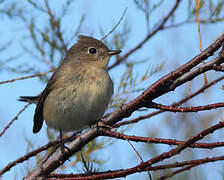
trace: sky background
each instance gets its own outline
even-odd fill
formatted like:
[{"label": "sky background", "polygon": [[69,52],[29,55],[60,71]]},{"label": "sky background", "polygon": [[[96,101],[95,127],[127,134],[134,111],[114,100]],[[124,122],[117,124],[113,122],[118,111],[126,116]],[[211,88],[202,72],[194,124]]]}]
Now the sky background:
[{"label": "sky background", "polygon": [[[139,43],[146,36],[146,25],[143,12],[136,10],[136,5],[131,1],[124,1],[116,0],[112,1],[94,0],[85,0],[87,1],[77,0],[71,9],[67,19],[62,23],[66,38],[71,38],[70,34],[73,33],[79,22],[83,13],[87,16],[79,34],[89,35],[94,34],[94,38],[101,39],[102,35],[99,32],[99,27],[103,28],[106,34],[117,23],[125,8],[128,8],[125,17],[120,25],[115,31],[119,31],[127,19],[128,23],[132,30],[130,37],[126,45],[122,50],[123,55],[132,47]],[[143,73],[142,69],[149,65],[156,65],[165,61],[165,65],[162,71],[154,75],[141,86],[147,87],[151,84],[170,71],[183,64],[200,52],[199,45],[197,28],[196,24],[189,24],[178,28],[165,30],[160,32],[155,36],[139,51],[134,54],[129,60],[137,61],[139,59],[147,58],[147,63],[142,65],[138,65],[134,71],[139,74]],[[47,143],[46,130],[45,132],[46,124],[38,134],[32,134],[33,116],[36,105],[31,105],[18,119],[7,131],[0,139],[0,169],[10,162],[27,153],[27,143],[25,139],[30,139],[35,146]],[[36,95],[40,93],[46,85],[37,78],[33,78],[0,85],[1,98],[0,109],[0,129],[2,130],[15,115],[25,104],[16,100],[19,96],[28,95]],[[20,20],[16,19],[12,21],[5,16],[0,17],[0,24],[1,46],[12,39],[14,43],[8,50],[1,54],[0,60],[8,57],[10,54],[14,56],[21,56],[15,61],[10,63],[11,66],[25,62],[39,66],[38,62],[34,60],[28,55],[23,53],[21,43],[25,44],[29,47],[33,46],[29,40],[22,38],[28,33],[24,29],[24,25]],[[103,155],[107,161],[102,170],[125,168],[131,167],[139,163],[136,155],[127,142],[116,140],[116,144],[96,153],[96,156]],[[165,126],[161,126],[163,115],[159,115],[150,120],[143,121],[128,130],[128,134],[133,135],[145,136],[149,134],[149,129],[160,128],[161,132],[160,137],[177,138],[177,132],[174,136],[171,131],[176,131],[180,128],[179,136],[181,139],[181,127],[169,129]],[[219,36],[224,28],[224,23],[219,23],[215,25],[201,25],[202,41],[203,50]],[[205,104],[223,101],[223,92],[219,83],[215,87],[215,92],[209,91],[209,95],[201,95],[202,99],[197,103]],[[150,27],[161,17],[166,16],[174,2],[173,0],[163,4],[163,9],[159,9],[150,19]],[[172,103],[174,99],[179,99],[184,94],[177,94],[188,87],[186,85],[177,89],[177,93],[168,93],[165,98],[161,97],[156,101],[168,104]],[[119,82],[121,73],[125,70],[123,65],[110,71],[110,74],[114,80],[115,90]],[[19,166],[4,174],[3,179],[11,179],[16,173],[19,178],[23,173],[23,164]],[[186,16],[187,1],[180,4],[179,10],[177,11],[178,17],[177,21],[182,21]],[[2,69],[0,72],[0,81],[16,78],[22,75],[7,72]],[[55,0],[51,5],[56,12],[60,12],[60,0]],[[36,18],[40,26],[44,26],[46,17],[37,15]],[[211,163],[202,167],[205,170],[216,167],[219,163]],[[220,168],[215,168],[217,179],[221,179],[221,165]],[[216,109],[218,122],[223,116],[223,111]],[[191,115],[193,120],[203,113],[205,114],[209,112],[203,112]],[[139,152],[144,151],[140,145],[133,143]],[[158,145],[158,149],[165,150],[168,146],[162,145]],[[150,151],[142,155],[147,160],[150,156]],[[40,65],[42,73],[47,70],[46,66]],[[129,179],[134,179],[140,175],[138,174],[127,177]],[[26,7],[27,3],[23,0],[19,6]],[[207,179],[213,178],[213,173],[206,175]],[[214,152],[211,151],[207,156],[215,156]],[[141,113],[137,112],[131,118],[138,117],[136,116]],[[2,8],[8,4],[2,3],[0,8]],[[193,89],[198,89],[193,81]],[[146,173],[141,173],[142,178],[146,176]],[[211,73],[211,80],[215,75]],[[133,94],[132,99],[138,95]],[[76,41],[75,36],[72,42]],[[27,13],[30,13],[27,7]],[[203,83],[202,77],[200,82]],[[200,126],[197,130],[201,130]],[[127,151],[128,155],[124,155]],[[112,58],[111,62],[115,61]]]}]

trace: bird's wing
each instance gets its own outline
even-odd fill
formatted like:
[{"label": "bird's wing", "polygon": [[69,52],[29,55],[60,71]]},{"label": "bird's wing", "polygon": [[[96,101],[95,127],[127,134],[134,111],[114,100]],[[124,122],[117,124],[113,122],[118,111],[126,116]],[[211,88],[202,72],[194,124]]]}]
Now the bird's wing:
[{"label": "bird's wing", "polygon": [[[82,63],[73,61],[67,61],[67,63],[65,66],[66,59],[63,60],[62,63],[53,74],[51,78],[49,80],[46,87],[42,93],[41,94],[37,103],[36,109],[35,110],[34,121],[33,132],[35,133],[39,132],[42,126],[43,122],[43,108],[45,100],[49,93],[54,89],[60,86],[61,82],[65,82],[69,83],[69,80],[74,85],[73,89],[77,88],[79,86],[80,80],[81,78],[82,80],[83,71],[80,70],[82,65]],[[65,76],[65,74],[69,74],[69,76]]]},{"label": "bird's wing", "polygon": [[43,108],[44,102],[46,98],[52,89],[52,85],[54,84],[57,77],[58,73],[56,70],[49,80],[46,87],[39,97],[35,111],[34,118],[34,122],[33,131],[34,133],[38,133],[40,130],[43,124]]}]

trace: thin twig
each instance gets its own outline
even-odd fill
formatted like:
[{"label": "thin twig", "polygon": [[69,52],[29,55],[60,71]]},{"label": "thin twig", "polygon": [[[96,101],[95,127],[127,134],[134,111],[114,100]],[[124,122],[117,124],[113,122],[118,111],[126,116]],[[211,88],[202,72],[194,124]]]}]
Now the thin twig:
[{"label": "thin twig", "polygon": [[0,133],[0,138],[12,124],[15,120],[17,120],[19,116],[31,103],[29,103],[25,105],[16,115],[8,124],[8,125],[4,127],[3,131]]},{"label": "thin twig", "polygon": [[9,80],[3,81],[0,82],[0,84],[2,84],[12,82],[19,80],[22,80],[31,78],[38,77],[48,74],[50,72],[52,72],[56,69],[54,68],[50,69],[50,70],[45,72],[32,75],[26,76],[21,77]]},{"label": "thin twig", "polygon": [[110,33],[108,33],[99,41],[102,41],[108,37],[118,26],[121,22],[125,15],[128,8],[126,6],[125,10],[124,10],[122,15],[117,23],[118,24],[114,24],[116,25],[108,32]]},{"label": "thin twig", "polygon": [[[164,29],[174,28],[179,27],[183,25],[193,23],[197,23],[197,20],[187,20],[174,24],[172,24],[164,26]],[[224,20],[224,17],[220,17],[222,18],[212,19],[208,19],[200,20],[200,23],[204,24],[213,23],[220,22]]]},{"label": "thin twig", "polygon": [[218,103],[201,106],[191,107],[182,107],[168,106],[160,104],[154,103],[150,103],[149,106],[151,108],[159,109],[164,111],[179,112],[183,113],[186,112],[196,112],[208,110],[215,109],[219,108],[224,107],[224,103]]},{"label": "thin twig", "polygon": [[[28,153],[24,156],[21,157],[5,166],[4,168],[0,170],[0,176],[4,174],[4,173],[8,171],[13,167],[19,164],[20,163],[25,162],[23,161],[27,160],[32,157],[37,155],[38,153],[42,152],[47,149],[60,143],[60,139],[57,139],[57,140],[50,142]],[[65,142],[68,142],[76,138],[76,133],[72,135],[62,140]]]},{"label": "thin twig", "polygon": [[[187,141],[182,141],[174,139],[155,138],[146,137],[132,136],[118,133],[109,130],[103,129],[100,130],[100,135],[119,139],[123,140],[127,140],[137,142],[150,143],[161,144],[174,145],[178,146],[186,142]],[[224,146],[224,142],[217,142],[213,143],[195,143],[190,145],[189,147],[194,148],[212,149],[215,148],[222,147]]]}]

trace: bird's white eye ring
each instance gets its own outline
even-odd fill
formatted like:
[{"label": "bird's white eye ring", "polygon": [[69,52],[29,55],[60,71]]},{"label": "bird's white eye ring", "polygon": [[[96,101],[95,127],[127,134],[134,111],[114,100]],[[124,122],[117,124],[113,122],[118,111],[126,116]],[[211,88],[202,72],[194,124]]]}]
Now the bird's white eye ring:
[{"label": "bird's white eye ring", "polygon": [[96,48],[91,48],[87,51],[91,54],[96,54],[97,52]]}]

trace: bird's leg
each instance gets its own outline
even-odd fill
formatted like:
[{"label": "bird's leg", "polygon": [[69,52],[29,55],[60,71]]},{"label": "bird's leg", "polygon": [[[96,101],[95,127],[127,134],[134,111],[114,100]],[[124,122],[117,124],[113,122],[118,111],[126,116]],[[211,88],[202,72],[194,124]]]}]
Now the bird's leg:
[{"label": "bird's leg", "polygon": [[[99,119],[96,121],[93,122],[96,123],[97,127],[105,127],[103,128],[107,127],[108,129],[108,126],[111,130],[112,127],[105,125],[104,126],[104,122],[103,124],[104,120],[105,118],[106,120],[107,116],[108,118],[111,113],[106,114],[104,117],[103,117]],[[98,124],[100,123],[103,125]]]},{"label": "bird's leg", "polygon": [[61,151],[64,156],[65,154],[65,150],[66,148],[69,152],[71,150],[69,148],[65,146],[63,137],[62,136],[62,132],[60,129],[60,141]]},{"label": "bird's leg", "polygon": [[56,145],[55,149],[48,155],[46,157],[41,163],[40,166],[42,166],[50,157],[50,156],[54,154],[59,147],[61,147],[61,151],[64,156],[65,154],[65,150],[63,149],[68,149],[66,150],[70,151],[70,149],[64,145],[64,139],[62,137],[62,133],[60,129],[60,138],[59,136],[60,140],[60,144]]}]

